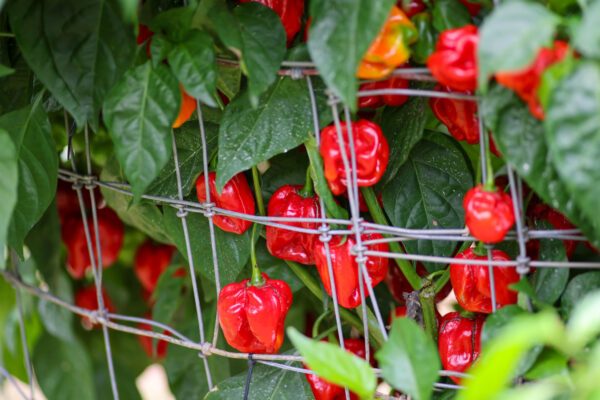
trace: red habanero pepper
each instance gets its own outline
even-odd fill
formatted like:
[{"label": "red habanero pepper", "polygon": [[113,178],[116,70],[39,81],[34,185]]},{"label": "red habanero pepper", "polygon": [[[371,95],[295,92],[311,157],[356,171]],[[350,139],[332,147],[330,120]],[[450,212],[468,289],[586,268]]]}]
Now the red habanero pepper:
[{"label": "red habanero pepper", "polygon": [[[136,275],[145,291],[149,292],[153,292],[160,277],[171,262],[175,248],[174,246],[161,244],[155,244],[150,240],[146,240],[138,249],[135,256],[134,267],[134,272]],[[184,276],[185,272],[182,268],[175,273],[175,276]]]},{"label": "red habanero pepper", "polygon": [[139,31],[136,40],[137,45],[140,45],[147,41],[146,46],[146,52],[149,59],[151,58],[151,52],[150,45],[151,47],[152,36],[155,34],[148,27],[148,26],[141,24],[137,26]]},{"label": "red habanero pepper", "polygon": [[468,10],[470,15],[472,16],[476,16],[482,8],[482,4],[474,3],[467,0],[459,0],[467,9]]},{"label": "red habanero pepper", "polygon": [[[306,374],[306,377],[316,400],[346,400],[344,388],[328,382],[316,375],[310,374]],[[364,359],[366,358],[366,354],[364,340],[360,339],[344,339],[344,346],[345,350],[355,355]],[[373,357],[374,352],[370,349],[370,364],[375,366],[375,361]],[[351,392],[350,397],[351,400],[357,400],[359,399],[357,395]],[[303,363],[304,368],[310,369],[309,368]],[[321,340],[327,342],[328,339]]]},{"label": "red habanero pepper", "polygon": [[[318,239],[318,235],[298,232],[281,228],[266,226],[266,237],[267,247],[270,253],[276,257],[309,265],[314,264],[314,244]],[[302,185],[287,185],[278,189],[272,196],[268,204],[268,216],[281,217],[310,218],[318,218],[318,196],[302,196]],[[316,229],[317,224],[313,222],[279,222],[279,223],[291,226],[309,229]]]},{"label": "red habanero pepper", "polygon": [[[74,300],[76,306],[90,310],[98,310],[98,300],[95,286],[82,287],[76,291]],[[112,301],[106,292],[102,287],[101,291],[105,309],[110,313],[114,313],[116,309]],[[81,316],[83,326],[87,329],[100,326],[98,324],[93,324],[89,318]]]},{"label": "red habanero pepper", "polygon": [[217,306],[219,321],[228,344],[243,353],[275,353],[282,346],[284,335],[284,324],[286,315],[292,302],[292,291],[284,281],[271,279],[263,273],[264,284],[256,286],[249,285],[250,279],[246,279],[238,283],[232,283],[225,286],[219,294]]},{"label": "red habanero pepper", "polygon": [[[472,318],[467,318],[463,317],[457,312],[452,312],[443,316],[438,330],[438,349],[442,364],[445,370],[464,373],[479,356],[481,349],[481,343],[480,336],[485,321],[485,317],[477,314]],[[450,377],[457,385],[462,380],[458,377]]]},{"label": "red habanero pepper", "polygon": [[357,77],[363,79],[378,79],[387,76],[392,72],[394,68],[398,67],[408,60],[410,53],[408,44],[415,42],[417,38],[417,31],[414,25],[400,8],[393,6],[387,19],[384,25],[379,32],[364,55],[357,69]]},{"label": "red habanero pepper", "polygon": [[[223,188],[221,195],[217,193],[215,182],[216,175],[215,172],[209,172],[209,179],[210,200],[219,208],[227,210],[251,215],[255,215],[255,204],[252,192],[245,176],[243,173],[239,173],[232,178]],[[240,234],[244,233],[251,225],[253,222],[222,215],[215,215],[213,218],[214,223],[220,228],[225,231]],[[200,203],[206,202],[206,195],[205,176],[203,172],[198,178],[196,184],[197,197]]]},{"label": "red habanero pepper", "polygon": [[[62,227],[61,232],[63,241],[67,248],[68,253],[67,260],[67,269],[70,275],[76,279],[80,279],[84,277],[85,273],[91,266],[91,262],[88,249],[83,220],[80,216],[73,216],[68,218]],[[117,259],[123,243],[123,234],[124,230],[123,225],[116,213],[112,209],[105,208],[97,210],[97,218],[101,249],[102,261],[102,267],[106,268],[114,263]],[[90,214],[87,219],[87,223],[90,234],[94,256],[97,260],[97,252],[96,239],[93,218]]]},{"label": "red habanero pepper", "polygon": [[[56,197],[56,204],[58,211],[59,220],[61,225],[65,223],[67,219],[71,219],[73,217],[80,217],[81,213],[78,197],[76,190],[72,188],[72,183],[61,180],[59,180],[57,184]],[[85,208],[89,215],[89,211],[91,208],[91,202],[89,192],[87,189],[82,192]],[[96,205],[99,205],[102,201],[102,197],[98,188],[93,190]]]},{"label": "red habanero pepper", "polygon": [[486,243],[497,243],[503,240],[508,230],[513,226],[515,219],[512,198],[497,187],[494,192],[485,190],[481,183],[467,192],[463,200],[463,207],[465,211],[465,222],[471,234],[477,239]]},{"label": "red habanero pepper", "polygon": [[[359,284],[359,268],[354,255],[350,254],[350,250],[356,243],[355,237],[349,236],[345,237],[335,236],[329,243],[329,247],[338,303],[344,308],[355,308],[361,304],[361,300]],[[327,253],[323,242],[317,241],[315,245],[315,263],[327,294],[332,295],[331,285],[327,262]],[[377,257],[369,256],[365,266],[371,280],[372,288],[382,281],[388,272],[388,259],[384,257]],[[379,233],[366,233],[361,235],[361,241],[383,239]],[[388,252],[388,245],[384,243],[378,243],[370,246],[373,251]],[[363,281],[365,298],[368,297],[367,283]]]},{"label": "red habanero pepper", "polygon": [[[468,311],[486,313],[492,313],[492,308],[489,269],[487,265],[487,255],[477,255],[471,247],[456,256],[454,261],[450,266],[450,278],[457,300],[461,307]],[[508,288],[509,285],[517,282],[521,279],[515,267],[509,266],[493,267],[494,275],[494,282],[497,308],[517,302],[517,292]],[[492,261],[510,261],[508,255],[501,250],[493,249],[492,254]],[[482,265],[469,265],[459,263],[463,260],[481,260]]]},{"label": "red habanero pepper", "polygon": [[[408,96],[395,94],[383,94],[385,95],[364,96],[358,98],[358,108],[368,108],[375,109],[384,105],[395,106],[399,106],[403,104],[408,100]],[[393,76],[383,81],[369,82],[361,85],[359,91],[377,90],[384,89],[409,89],[409,81],[398,76]]]},{"label": "red habanero pepper", "polygon": [[[149,357],[157,359],[163,359],[166,357],[167,347],[169,343],[163,340],[158,340],[155,346],[154,343],[154,339],[148,336],[138,335],[137,338],[144,351]],[[152,332],[153,330],[152,325],[145,323],[138,323],[137,326],[138,329],[144,330]],[[142,318],[152,319],[152,314],[146,314]],[[162,330],[164,335],[171,336],[170,332],[166,330]]]},{"label": "red habanero pepper", "polygon": [[[352,135],[356,158],[358,186],[364,187],[371,186],[378,182],[383,175],[389,158],[389,149],[387,141],[380,128],[376,123],[364,119],[356,122],[350,122],[352,129]],[[335,195],[339,195],[346,191],[347,184],[346,173],[337,134],[336,126],[332,124],[321,131],[321,139],[320,152],[324,162],[324,174],[331,190]],[[348,142],[347,121],[341,121],[341,128],[346,154],[350,162],[350,147]]]},{"label": "red habanero pepper", "polygon": [[[543,219],[549,222],[555,229],[559,230],[576,229],[576,227],[561,213],[545,204],[539,203],[529,207],[527,214],[527,216],[531,224],[534,225],[534,221]],[[537,259],[539,254],[540,244],[539,240],[535,239],[530,239],[527,243],[528,255],[533,259]],[[577,241],[573,240],[563,240],[565,248],[567,259],[571,259],[577,246]]]},{"label": "red habanero pepper", "polygon": [[[403,295],[410,293],[414,290],[399,268],[393,266],[389,268],[388,273],[385,278],[385,281],[392,296],[400,303],[405,303],[406,300]],[[452,289],[451,285],[448,282],[436,295],[434,300],[436,303],[442,301],[449,294]],[[420,277],[426,277],[429,273],[425,268],[422,263],[417,262],[416,271]]]},{"label": "red habanero pepper", "polygon": [[446,30],[441,33],[436,44],[436,48],[435,52],[431,54],[427,60],[427,66],[432,74],[440,84],[461,91],[474,91],[477,87],[477,60],[478,30],[475,25],[467,25],[460,28]]},{"label": "red habanero pepper", "polygon": [[409,18],[421,12],[426,11],[427,7],[423,1],[419,0],[398,0],[395,5],[402,10],[406,15]]},{"label": "red habanero pepper", "polygon": [[570,50],[569,44],[563,41],[555,40],[553,48],[541,48],[531,64],[519,70],[511,71],[497,72],[495,76],[498,83],[515,91],[522,100],[528,103],[529,109],[532,115],[539,119],[544,119],[544,111],[540,103],[537,92],[541,82],[541,77],[544,71],[550,66],[564,59]]},{"label": "red habanero pepper", "polygon": [[255,1],[264,5],[270,8],[277,13],[282,23],[286,33],[288,48],[294,37],[299,31],[301,28],[301,21],[304,10],[304,0],[239,0],[240,4],[252,1]]}]

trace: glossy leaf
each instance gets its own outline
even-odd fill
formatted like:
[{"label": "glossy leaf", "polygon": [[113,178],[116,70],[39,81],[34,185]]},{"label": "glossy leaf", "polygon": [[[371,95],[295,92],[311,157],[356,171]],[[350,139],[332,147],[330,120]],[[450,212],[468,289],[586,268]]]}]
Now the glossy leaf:
[{"label": "glossy leaf", "polygon": [[[456,141],[447,135],[436,133],[426,133],[421,141],[414,146],[407,160],[398,171],[397,175],[384,187],[382,196],[384,208],[394,226],[418,229],[436,229],[459,228],[464,227],[464,210],[462,204],[463,196],[473,185],[473,178],[469,163]],[[455,242],[421,240],[404,242],[407,252],[450,257],[455,249]],[[444,268],[442,264],[425,263],[425,266],[432,271]]]},{"label": "glossy leaf", "polygon": [[41,99],[39,96],[34,103],[22,109],[3,115],[0,119],[0,129],[4,129],[9,134],[16,149],[16,156],[18,160],[18,174],[17,199],[8,231],[8,243],[22,256],[23,241],[28,232],[42,216],[54,197],[56,189],[58,161],[53,140],[50,135],[50,125],[41,104]]},{"label": "glossy leaf", "polygon": [[437,33],[432,24],[431,17],[428,13],[423,12],[412,17],[411,20],[417,29],[418,39],[411,47],[412,52],[411,59],[415,62],[421,64],[426,64],[427,59],[435,50],[435,46],[437,39]]},{"label": "glossy leaf", "polygon": [[[600,66],[592,62],[583,62],[567,77],[558,84],[551,95],[544,126],[551,159],[562,181],[567,187],[570,200],[575,202],[582,212],[584,217],[593,228],[591,232],[581,225],[580,227],[587,234],[600,241],[600,216],[598,212],[597,200],[600,195],[600,189],[597,183],[600,178],[600,172],[597,167],[597,161],[600,156],[600,117],[598,113],[600,106]],[[579,220],[574,220],[576,226]]]},{"label": "glossy leaf", "polygon": [[188,35],[184,41],[175,45],[168,54],[168,60],[173,72],[183,86],[186,92],[191,96],[198,99],[209,106],[218,106],[215,100],[216,92],[216,82],[217,76],[216,59],[213,40],[207,33],[195,30],[193,30]]},{"label": "glossy leaf", "polygon": [[432,16],[433,14],[433,25],[435,29],[441,32],[450,29],[459,28],[468,24],[471,23],[471,17],[466,6],[459,1],[453,0],[443,0],[433,3]]},{"label": "glossy leaf", "polygon": [[377,379],[371,367],[367,361],[342,349],[337,344],[310,339],[300,333],[295,328],[291,327],[286,330],[289,338],[293,344],[303,357],[307,366],[314,371],[322,378],[337,385],[347,387],[351,391],[355,393],[361,398],[371,398],[375,391],[377,383]]},{"label": "glossy leaf", "polygon": [[317,0],[310,3],[310,14],[312,18],[308,43],[310,55],[326,84],[342,101],[352,109],[356,109],[356,94],[358,89],[356,74],[359,63],[388,16],[392,6],[395,2],[391,0],[382,0],[375,2],[368,0],[358,0],[350,2],[343,0]]},{"label": "glossy leaf", "polygon": [[[171,241],[166,232],[162,214],[155,204],[146,200],[142,200],[132,205],[132,197],[107,188],[101,188],[102,195],[109,206],[118,214],[120,219],[125,223],[133,226],[151,237],[158,242],[167,243]],[[109,182],[124,182],[124,175],[115,157],[110,157],[101,173],[100,179]]]},{"label": "glossy leaf", "polygon": [[140,197],[166,164],[172,152],[170,135],[171,127],[178,113],[181,97],[177,82],[166,67],[161,64],[154,70],[149,61],[128,72],[107,97],[104,107],[104,118],[115,147],[115,153],[132,187],[135,201],[139,201]]},{"label": "glossy leaf", "polygon": [[[74,339],[75,335],[73,327],[74,314],[69,310],[45,299],[38,299],[38,311],[42,322],[47,332],[57,338],[68,342]],[[56,296],[71,303],[73,302],[73,292],[71,280],[67,276],[66,272],[60,271],[52,277],[51,286],[52,293]]]},{"label": "glossy leaf", "polygon": [[[304,185],[306,181],[306,170],[309,164],[307,154],[301,146],[286,153],[275,156],[269,160],[269,168],[262,176],[261,189],[263,193],[263,197],[267,205],[270,198],[276,190],[285,185]],[[295,168],[289,168],[292,164]]]},{"label": "glossy leaf", "polygon": [[[0,203],[3,205],[0,208],[0,249],[5,247],[9,225],[14,207],[15,207],[17,199],[18,175],[18,166],[17,151],[10,136],[6,130],[0,128],[0,169],[2,173],[0,176]],[[0,259],[0,268],[4,266],[4,255]]]},{"label": "glossy leaf", "polygon": [[568,356],[567,356],[552,349],[544,349],[533,366],[524,376],[526,379],[533,380],[542,379],[554,375],[565,373],[567,370]]},{"label": "glossy leaf", "polygon": [[389,339],[375,355],[381,369],[383,377],[390,385],[417,400],[431,398],[433,391],[433,385],[438,379],[438,373],[441,368],[441,364],[435,343],[417,324],[414,320],[407,318],[395,318],[392,323]]},{"label": "glossy leaf", "polygon": [[307,85],[304,80],[293,80],[289,78],[281,78],[265,93],[260,97],[258,108],[252,108],[247,92],[233,100],[226,108],[219,131],[219,161],[217,169],[216,187],[219,192],[229,180],[239,172],[250,168],[260,162],[298,146],[307,139],[312,128],[311,108]]},{"label": "glossy leaf", "polygon": [[578,301],[585,296],[600,289],[600,271],[591,271],[575,276],[568,284],[562,296],[561,301],[562,313],[565,318],[569,318],[569,317],[575,308]]},{"label": "glossy leaf", "polygon": [[241,77],[241,69],[233,67],[218,65],[217,68],[217,89],[223,93],[228,99],[233,99],[240,89]]},{"label": "glossy leaf", "polygon": [[66,342],[44,333],[39,340],[33,353],[33,365],[35,369],[38,383],[47,398],[58,398],[66,400],[92,400],[96,399],[92,376],[92,367],[90,358],[79,340],[75,339]]},{"label": "glossy leaf", "polygon": [[587,57],[599,59],[600,57],[600,26],[598,22],[600,19],[600,2],[596,1],[592,1],[582,14],[582,19],[580,24],[576,27],[572,43],[579,53]]},{"label": "glossy leaf", "polygon": [[500,71],[516,70],[532,62],[539,49],[544,46],[549,45],[555,34],[556,27],[560,21],[559,17],[540,4],[532,2],[519,1],[501,3],[485,20],[480,29],[478,49],[478,76],[479,88],[485,92],[488,85],[488,80],[495,72]]},{"label": "glossy leaf", "polygon": [[571,314],[567,326],[567,331],[570,345],[577,351],[581,350],[592,340],[596,338],[600,332],[600,319],[593,317],[600,308],[600,289],[581,297]]},{"label": "glossy leaf", "polygon": [[[155,16],[152,20],[149,26],[150,30],[154,32],[164,32],[171,42],[176,42],[184,41],[190,30],[194,12],[193,7],[174,7],[176,3],[172,3],[171,8],[168,9]],[[161,8],[159,5],[159,10],[164,10],[164,4]]]},{"label": "glossy leaf", "polygon": [[98,124],[99,112],[105,97],[131,63],[135,48],[135,42],[132,27],[120,19],[120,5],[115,0],[50,0],[44,1],[27,0],[10,3],[9,11],[11,25],[18,44],[29,65],[41,81],[76,120],[79,127],[88,121],[95,130]]},{"label": "glossy leaf", "polygon": [[590,236],[594,231],[590,221],[581,212],[572,198],[564,183],[560,180],[558,172],[551,161],[544,134],[543,126],[529,111],[512,91],[498,85],[492,88],[483,99],[480,109],[487,128],[492,131],[496,144],[506,160],[512,164],[520,175],[544,202],[566,215],[568,219]]},{"label": "glossy leaf", "polygon": [[[182,185],[182,192],[184,197],[188,196],[195,187],[196,179],[204,170],[203,163],[203,155],[202,140],[199,130],[198,122],[194,121],[185,124],[175,131],[175,136],[178,154],[179,167]],[[170,198],[178,198],[177,180],[174,159],[172,155],[171,158],[150,186],[146,192],[152,195]],[[207,145],[207,154],[209,159],[215,154],[218,138],[218,126],[212,123],[204,122]]]},{"label": "glossy leaf", "polygon": [[181,292],[183,285],[183,278],[174,276],[174,275],[181,267],[185,270],[187,266],[171,264],[161,275],[158,281],[155,289],[152,295],[156,301],[152,309],[152,316],[154,320],[166,324],[170,324],[172,318],[181,302]]},{"label": "glossy leaf", "polygon": [[[215,234],[221,287],[234,281],[248,260],[249,256],[250,230],[241,235],[223,231],[215,226]],[[208,219],[201,214],[189,213],[186,218],[190,235],[190,242],[195,270],[213,282],[215,282],[214,269]],[[171,207],[166,207],[163,211],[166,230],[182,255],[187,258],[187,251],[183,231],[181,219],[176,215],[177,211]]]}]

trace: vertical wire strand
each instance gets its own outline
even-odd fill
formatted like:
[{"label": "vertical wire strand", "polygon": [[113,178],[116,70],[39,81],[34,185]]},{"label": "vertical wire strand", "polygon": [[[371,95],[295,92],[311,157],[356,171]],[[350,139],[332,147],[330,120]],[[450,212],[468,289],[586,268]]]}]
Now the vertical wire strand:
[{"label": "vertical wire strand", "polygon": [[[202,311],[199,296],[194,264],[191,248],[186,217],[187,213],[188,212],[181,209],[177,212],[177,216],[181,219],[189,266],[192,283],[193,293],[197,316],[200,339],[201,343],[205,343],[204,328],[204,324],[202,316]],[[175,135],[173,129],[171,129],[172,146],[178,190],[178,198],[181,202],[183,199],[183,195],[182,186]],[[212,390],[213,386],[211,373],[207,358],[203,355],[202,357],[209,389]]]}]

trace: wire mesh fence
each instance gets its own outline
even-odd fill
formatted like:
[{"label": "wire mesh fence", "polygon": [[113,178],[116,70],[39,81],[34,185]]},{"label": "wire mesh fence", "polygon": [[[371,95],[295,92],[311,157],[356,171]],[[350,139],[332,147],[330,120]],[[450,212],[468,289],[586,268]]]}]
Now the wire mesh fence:
[{"label": "wire mesh fence", "polygon": [[[189,230],[187,216],[191,213],[202,214],[208,221],[210,235],[201,240],[211,241],[216,293],[221,290],[222,284],[219,273],[219,262],[213,217],[219,215],[233,217],[276,228],[317,235],[326,249],[334,315],[340,346],[344,348],[344,338],[330,251],[329,243],[334,236],[352,235],[356,243],[351,252],[359,266],[359,283],[365,348],[369,359],[370,329],[367,314],[370,308],[376,319],[379,333],[386,341],[388,333],[366,266],[369,257],[384,257],[393,259],[444,264],[452,263],[455,258],[407,253],[394,253],[371,250],[372,246],[379,243],[399,243],[417,240],[463,242],[477,241],[466,229],[411,229],[365,221],[360,213],[355,146],[352,135],[350,110],[339,101],[332,93],[328,93],[328,103],[331,109],[339,143],[348,142],[350,151],[340,144],[344,168],[347,176],[350,217],[346,220],[327,217],[323,198],[319,199],[319,218],[292,218],[242,214],[217,207],[211,200],[207,174],[205,174],[206,202],[201,203],[184,200],[179,164],[176,135],[171,131],[172,148],[178,193],[176,198],[142,195],[144,199],[176,210],[182,226],[196,312],[199,341],[194,341],[167,325],[149,319],[107,312],[102,295],[102,261],[96,199],[92,191],[98,187],[133,197],[130,186],[124,183],[103,181],[93,175],[88,128],[84,128],[86,171],[78,171],[72,148],[70,156],[72,169],[59,169],[59,179],[69,182],[77,193],[96,290],[98,310],[90,310],[71,304],[42,288],[25,283],[16,268],[4,270],[0,272],[15,288],[20,320],[21,337],[31,394],[18,390],[23,399],[33,399],[34,374],[26,343],[26,335],[20,298],[21,290],[51,302],[76,314],[87,317],[92,323],[101,325],[113,398],[119,399],[110,339],[111,331],[119,331],[161,340],[196,351],[204,368],[209,389],[215,386],[207,358],[212,356],[251,360],[275,368],[281,368],[303,374],[312,374],[310,370],[293,366],[290,362],[302,361],[302,357],[295,355],[263,354],[246,354],[218,348],[219,323],[216,319],[214,332],[208,332],[204,325],[197,271],[189,237],[195,234]],[[518,257],[510,262],[493,261],[488,247],[488,262],[493,310],[496,310],[496,296],[494,288],[494,266],[514,266],[521,275],[528,273],[530,268],[600,268],[600,263],[530,260],[527,255],[526,244],[531,239],[587,240],[577,229],[561,230],[530,230],[524,220],[522,180],[508,164],[507,172],[516,220],[515,228],[504,239],[518,244]],[[318,145],[320,142],[319,119],[312,76],[317,74],[314,64],[303,62],[285,62],[279,73],[292,79],[305,79],[310,96],[314,134]],[[479,101],[476,96],[419,89],[383,89],[358,92],[358,97],[387,94],[448,98],[473,101]],[[417,81],[434,81],[425,68],[397,69],[393,74]],[[209,170],[205,127],[200,103],[197,101],[198,130],[202,140],[204,172]],[[484,150],[488,139],[480,116],[480,137],[482,181],[486,182],[487,168]],[[170,334],[140,329],[132,323],[147,323]],[[302,222],[318,224],[314,229],[288,225],[284,222]],[[385,234],[382,239],[366,240],[361,235],[366,232]],[[89,223],[84,196],[89,196],[92,224]],[[0,365],[0,374],[14,385],[14,379]],[[437,388],[460,389],[460,385],[436,383]],[[442,370],[439,375],[465,377],[461,373]],[[482,265],[480,260],[461,260],[462,265]],[[238,66],[237,61],[219,60],[220,64]],[[347,137],[343,137],[342,124],[348,124]],[[65,112],[65,129],[68,133],[70,121]],[[252,391],[251,377],[249,373],[247,388]],[[380,398],[392,399],[396,397],[379,394]],[[368,296],[371,307],[365,307]],[[380,370],[375,369],[376,375],[381,376]],[[349,399],[348,389],[345,397]]]}]

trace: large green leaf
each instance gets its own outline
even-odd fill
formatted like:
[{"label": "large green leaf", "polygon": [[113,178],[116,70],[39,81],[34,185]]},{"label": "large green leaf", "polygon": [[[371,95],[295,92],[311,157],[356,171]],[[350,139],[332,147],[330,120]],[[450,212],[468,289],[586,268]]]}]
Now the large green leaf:
[{"label": "large green leaf", "polygon": [[581,22],[576,28],[573,39],[573,45],[580,53],[587,57],[599,59],[600,57],[600,24],[597,23],[600,19],[600,1],[593,1],[584,11]]},{"label": "large green leaf", "polygon": [[217,169],[216,188],[220,191],[229,180],[239,172],[250,168],[260,162],[298,146],[307,139],[312,128],[311,109],[306,80],[294,80],[282,77],[265,93],[260,97],[259,106],[255,108],[251,107],[249,98],[247,93],[237,98],[227,106],[219,131],[219,161]]},{"label": "large green leaf", "polygon": [[172,152],[170,132],[172,124],[176,119],[181,101],[181,97],[177,82],[165,65],[159,64],[155,70],[148,61],[125,74],[122,80],[109,93],[104,106],[104,118],[115,147],[115,153],[131,185],[136,202],[166,164]]},{"label": "large green leaf", "polygon": [[600,289],[600,271],[591,271],[575,276],[568,284],[561,298],[561,305],[563,316],[569,317],[576,305],[578,301],[589,293],[596,291]]},{"label": "large green leaf", "polygon": [[440,32],[450,29],[459,28],[468,24],[471,23],[471,17],[466,6],[459,1],[449,0],[442,0],[434,2],[432,11],[433,19],[433,26]]},{"label": "large green leaf", "polygon": [[[4,248],[7,237],[7,233],[13,210],[17,200],[18,174],[18,166],[17,151],[9,134],[4,129],[0,129],[0,170],[3,171],[0,177],[0,203],[2,203],[2,207],[0,207],[0,248]],[[0,268],[4,266],[4,255],[0,259]]]},{"label": "large green leaf", "polygon": [[370,0],[317,0],[311,2],[310,7],[311,22],[308,46],[311,57],[328,87],[349,107],[356,109],[357,80],[356,75],[359,63],[388,16],[391,8],[395,2],[391,0],[381,0],[374,2]]},{"label": "large green leaf", "polygon": [[[160,242],[167,243],[171,241],[165,230],[162,214],[154,202],[143,200],[134,204],[131,204],[132,197],[107,188],[101,188],[102,194],[107,203],[119,216],[122,221],[138,229],[147,234],[155,240]],[[124,182],[124,177],[116,158],[110,157],[100,175],[100,179],[109,182]]]},{"label": "large green leaf", "polygon": [[498,71],[516,70],[530,63],[534,58],[539,48],[550,44],[560,19],[543,5],[534,2],[522,1],[511,1],[502,3],[486,18],[480,29],[478,51],[478,74],[479,88],[483,90],[487,88],[489,78]]},{"label": "large green leaf", "polygon": [[[250,237],[249,230],[242,235],[226,232],[215,226],[215,235],[221,286],[233,282],[249,258]],[[201,214],[191,213],[186,217],[188,228],[190,243],[195,269],[213,282],[215,281],[210,234],[208,219]],[[181,220],[176,214],[177,210],[168,206],[164,211],[164,224],[169,235],[181,253],[187,258],[187,252]]]},{"label": "large green leaf", "polygon": [[3,115],[0,119],[0,128],[8,132],[13,142],[18,160],[18,175],[17,200],[8,231],[8,243],[22,256],[23,241],[28,232],[42,216],[54,197],[56,189],[58,161],[53,140],[50,135],[50,125],[41,104],[41,96],[34,103],[22,109]]},{"label": "large green leaf", "polygon": [[560,180],[558,171],[551,162],[542,124],[536,118],[532,116],[527,108],[514,92],[496,84],[483,99],[480,110],[487,128],[493,132],[495,141],[505,160],[511,164],[528,184],[544,201],[564,214],[589,237],[595,232],[588,218],[583,215],[572,198],[564,183]]},{"label": "large green leaf", "polygon": [[414,320],[407,318],[395,318],[392,323],[389,339],[375,355],[382,370],[382,376],[390,385],[417,400],[431,398],[433,391],[433,385],[438,379],[438,373],[441,368],[441,364],[434,341],[417,324]]},{"label": "large green leaf", "polygon": [[28,63],[36,75],[66,109],[73,115],[80,126],[89,121],[95,129],[98,124],[99,112],[106,94],[130,65],[135,51],[135,43],[132,27],[121,20],[119,6],[115,0],[24,0],[10,3],[9,12],[11,25],[18,44]]},{"label": "large green leaf", "polygon": [[[199,128],[197,120],[185,124],[175,131],[180,174],[182,183],[182,188],[183,196],[187,197],[194,187],[198,176],[203,172],[203,154],[202,139],[199,133]],[[173,155],[147,190],[147,194],[164,197],[173,198],[178,198],[178,191],[175,165]],[[216,151],[218,136],[218,125],[206,122],[204,124],[206,136],[207,148],[207,154],[209,159],[213,156]]]},{"label": "large green leaf", "polygon": [[172,263],[161,275],[151,296],[156,300],[152,308],[152,316],[154,320],[166,324],[170,324],[173,316],[181,303],[181,292],[183,285],[183,278],[175,276],[174,275],[181,267],[186,268],[179,263],[174,264]]},{"label": "large green leaf", "polygon": [[56,338],[48,334],[44,334],[39,340],[33,352],[33,363],[36,373],[37,380],[46,397],[50,399],[79,400],[92,400],[96,399],[92,376],[92,363],[87,353],[79,340],[75,338],[67,342]]},{"label": "large green leaf", "polygon": [[[447,135],[436,133],[426,133],[421,141],[415,145],[406,161],[393,179],[383,189],[383,205],[393,225],[405,228],[424,229],[437,229],[460,228],[464,226],[464,210],[462,204],[463,196],[473,185],[473,177],[469,163],[457,142]],[[408,252],[449,257],[454,251],[455,243],[442,241],[419,240],[403,242]],[[426,263],[426,267],[432,271],[440,269],[444,265]]]},{"label": "large green leaf", "polygon": [[215,100],[217,78],[216,59],[213,40],[207,33],[195,30],[193,30],[188,35],[184,41],[175,45],[168,54],[168,61],[174,73],[182,84],[188,94],[193,97],[199,99],[206,104],[215,107],[217,104]]},{"label": "large green leaf", "polygon": [[581,298],[573,310],[568,322],[567,328],[567,332],[569,339],[569,343],[575,351],[581,351],[591,340],[596,339],[600,331],[600,319],[591,317],[595,315],[600,307],[600,290],[595,291],[581,297]]},{"label": "large green leaf", "polygon": [[[551,159],[562,181],[568,189],[569,201],[574,201],[580,209],[591,226],[593,237],[600,241],[600,215],[598,211],[598,199],[600,195],[600,172],[597,167],[597,161],[600,157],[600,115],[598,111],[600,107],[600,65],[593,62],[583,62],[567,77],[558,84],[551,95],[544,126]],[[587,235],[587,230],[581,227]]]},{"label": "large green leaf", "polygon": [[295,328],[291,327],[287,329],[287,335],[303,357],[306,364],[310,369],[314,371],[322,378],[329,382],[348,387],[349,390],[357,394],[361,398],[372,398],[376,388],[377,380],[375,375],[371,367],[367,361],[349,352],[342,349],[336,344],[310,339],[300,333]]}]

